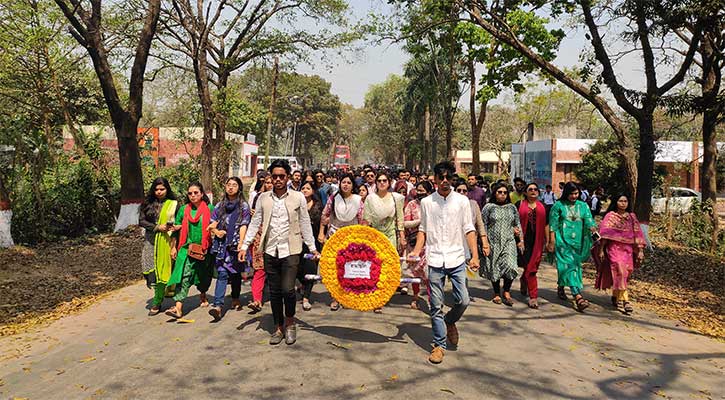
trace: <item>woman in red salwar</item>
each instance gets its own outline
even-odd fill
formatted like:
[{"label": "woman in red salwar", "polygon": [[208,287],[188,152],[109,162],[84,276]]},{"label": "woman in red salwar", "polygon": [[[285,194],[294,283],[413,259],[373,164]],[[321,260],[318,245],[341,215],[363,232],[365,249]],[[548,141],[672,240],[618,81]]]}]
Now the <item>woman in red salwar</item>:
[{"label": "woman in red salwar", "polygon": [[645,239],[636,216],[631,211],[631,203],[628,195],[621,195],[613,198],[605,216],[600,225],[599,233],[601,238],[596,248],[592,251],[597,269],[595,288],[602,290],[612,288],[612,305],[627,314],[631,314],[634,310],[629,301],[627,287],[628,280],[636,265],[641,264],[644,258]]},{"label": "woman in red salwar", "polygon": [[538,309],[538,287],[537,274],[547,240],[549,232],[546,215],[546,209],[543,203],[538,200],[539,194],[539,189],[537,183],[529,183],[526,188],[525,193],[525,198],[517,203],[517,207],[521,224],[521,236],[524,242],[524,251],[518,258],[518,264],[524,270],[520,280],[522,295],[529,296],[528,306],[533,309]]}]

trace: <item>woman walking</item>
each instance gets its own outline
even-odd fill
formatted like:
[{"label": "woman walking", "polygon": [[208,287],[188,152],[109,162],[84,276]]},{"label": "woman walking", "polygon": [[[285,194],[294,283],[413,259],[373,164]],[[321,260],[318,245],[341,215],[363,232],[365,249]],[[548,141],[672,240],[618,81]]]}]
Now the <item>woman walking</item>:
[{"label": "woman walking", "polygon": [[158,314],[166,292],[167,284],[171,274],[173,263],[171,256],[172,238],[175,217],[178,207],[178,202],[166,178],[160,177],[154,180],[140,209],[139,224],[145,231],[145,239],[142,251],[142,260],[143,272],[148,288],[154,288],[154,296],[151,308],[148,315],[153,316]]},{"label": "woman walking", "polygon": [[525,195],[525,199],[518,203],[517,206],[521,223],[524,248],[523,254],[519,258],[519,266],[524,269],[520,282],[522,295],[529,296],[528,304],[531,309],[538,309],[538,287],[537,274],[539,266],[548,236],[548,225],[546,219],[546,206],[538,200],[539,194],[539,189],[537,183],[530,183],[526,186]]},{"label": "woman walking", "polygon": [[[412,252],[417,242],[418,229],[421,221],[420,201],[434,192],[431,182],[424,181],[415,186],[415,198],[406,205],[404,211],[404,223],[405,233],[407,240],[406,253]],[[419,260],[415,263],[406,263],[407,267],[405,274],[411,277],[420,278],[422,283],[428,288],[427,279],[427,264],[425,254],[425,246],[423,246],[419,254]],[[421,285],[417,283],[412,284],[413,294],[413,298],[410,305],[412,309],[418,309],[419,294]]]},{"label": "woman walking", "polygon": [[[378,172],[376,180],[376,191],[368,196],[365,202],[363,216],[365,223],[384,234],[397,250],[400,255],[407,244],[404,231],[403,198],[397,193],[389,192],[391,179],[387,172]],[[380,313],[383,309],[376,309],[375,312]]]},{"label": "woman walking", "polygon": [[558,274],[558,296],[563,300],[567,299],[563,286],[569,286],[578,311],[582,311],[589,306],[589,302],[580,294],[583,288],[582,275],[582,262],[589,258],[592,242],[590,233],[596,232],[595,222],[586,203],[578,199],[580,194],[576,183],[570,182],[564,185],[562,195],[552,208],[550,212],[549,221],[550,232],[547,247],[549,253],[555,252],[555,263]]},{"label": "woman walking", "polygon": [[211,238],[208,231],[213,207],[208,205],[209,200],[201,183],[196,182],[189,185],[187,193],[188,203],[176,213],[175,229],[180,231],[178,239],[171,241],[174,245],[171,250],[171,256],[175,263],[168,285],[176,284],[175,294],[173,298],[176,303],[174,307],[166,311],[166,314],[175,318],[181,318],[183,314],[182,306],[192,285],[196,285],[200,293],[199,298],[201,307],[208,307],[208,303],[206,293],[211,283],[212,273],[208,251],[211,245]]},{"label": "woman walking", "polygon": [[[495,295],[492,300],[495,304],[501,304],[502,302],[508,306],[513,306],[513,300],[510,293],[511,286],[517,275],[517,246],[519,251],[523,251],[523,243],[517,240],[518,233],[521,229],[519,214],[515,206],[511,204],[508,189],[505,183],[497,183],[493,188],[491,197],[482,210],[482,219],[487,232],[491,250],[482,274],[491,281]],[[503,300],[501,296],[501,282],[503,277]]]},{"label": "woman walking", "polygon": [[246,266],[238,261],[238,248],[240,239],[245,233],[251,219],[250,209],[242,194],[243,185],[240,179],[236,177],[229,177],[225,184],[225,198],[215,206],[211,216],[211,223],[209,229],[213,237],[211,252],[215,257],[215,264],[217,275],[213,307],[209,309],[209,314],[217,321],[221,319],[227,283],[231,283],[232,310],[241,310],[240,296],[241,290],[241,274]]},{"label": "woman walking", "polygon": [[[354,179],[352,174],[346,172],[339,181],[339,192],[326,204],[322,214],[319,230],[317,236],[320,243],[324,244],[328,238],[332,236],[337,230],[343,227],[362,223],[363,207],[363,202],[361,196],[354,194],[355,188]],[[331,312],[339,309],[340,305],[337,301],[333,299],[330,305]]]},{"label": "woman walking", "polygon": [[[303,243],[302,254],[309,254],[314,250],[321,251],[322,246],[318,239],[319,237],[320,222],[322,214],[322,202],[319,196],[319,192],[315,182],[306,182],[302,184],[300,191],[304,195],[314,237],[316,249],[310,249]],[[310,311],[312,308],[310,302],[310,297],[315,281],[303,278],[307,274],[317,275],[317,263],[319,261],[302,257],[300,261],[300,266],[298,270],[297,278],[302,284],[302,306],[304,311]]]},{"label": "woman walking", "polygon": [[622,195],[613,198],[601,223],[599,231],[601,238],[593,253],[597,270],[595,288],[602,290],[613,288],[613,294],[611,298],[612,304],[616,309],[620,307],[624,313],[630,314],[634,311],[629,301],[627,286],[628,280],[636,265],[640,265],[644,259],[644,253],[645,239],[635,214],[631,212],[631,202],[627,195]]},{"label": "woman walking", "polygon": [[[264,268],[263,256],[264,252],[260,247],[261,231],[261,226],[252,243],[251,250],[253,274],[251,287],[252,299],[247,305],[250,309],[252,314],[261,311],[263,303],[263,292],[266,279],[266,275]],[[273,185],[271,176],[266,172],[258,185],[255,189],[256,195],[251,199],[252,203],[250,213],[251,217],[255,214],[259,197],[259,194],[272,190]],[[241,262],[241,251],[238,256]],[[240,235],[240,239],[245,236]],[[239,247],[242,247],[240,242]]]}]

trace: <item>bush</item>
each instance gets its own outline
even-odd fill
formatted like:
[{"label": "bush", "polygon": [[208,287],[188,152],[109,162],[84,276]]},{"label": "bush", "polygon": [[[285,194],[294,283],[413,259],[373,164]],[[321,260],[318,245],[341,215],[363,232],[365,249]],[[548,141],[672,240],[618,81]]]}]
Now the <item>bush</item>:
[{"label": "bush", "polygon": [[[671,221],[665,216],[657,220],[657,223],[653,224],[653,232],[657,235],[663,237],[667,237],[669,224],[672,224],[670,241],[698,250],[709,253],[712,241],[712,225],[707,211],[702,209],[702,205],[698,202],[694,202],[690,211],[679,217],[672,217]],[[725,258],[725,230],[719,229],[716,250],[716,254]]]},{"label": "bush", "polygon": [[60,155],[52,167],[43,172],[39,182],[35,181],[32,176],[26,174],[19,177],[12,194],[13,213],[12,232],[14,238],[18,243],[35,244],[41,242],[81,236],[90,233],[109,231],[113,228],[120,198],[120,177],[117,169],[103,172],[97,171],[87,157],[82,157],[72,160],[66,155]]}]

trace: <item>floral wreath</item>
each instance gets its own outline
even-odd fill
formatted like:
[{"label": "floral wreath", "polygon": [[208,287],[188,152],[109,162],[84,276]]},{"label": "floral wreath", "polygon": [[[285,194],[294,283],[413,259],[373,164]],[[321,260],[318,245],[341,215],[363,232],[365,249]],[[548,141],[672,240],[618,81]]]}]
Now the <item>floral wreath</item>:
[{"label": "floral wreath", "polygon": [[354,225],[338,229],[325,243],[319,264],[322,281],[327,288],[333,298],[347,308],[363,311],[370,311],[384,306],[390,299],[400,284],[401,273],[399,256],[395,248],[383,234],[372,228],[360,225]]}]

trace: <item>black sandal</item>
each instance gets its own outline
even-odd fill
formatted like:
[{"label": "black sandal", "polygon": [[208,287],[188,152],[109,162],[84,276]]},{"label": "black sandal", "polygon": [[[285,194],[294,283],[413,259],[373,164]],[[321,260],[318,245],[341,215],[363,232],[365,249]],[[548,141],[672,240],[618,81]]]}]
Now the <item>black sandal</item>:
[{"label": "black sandal", "polygon": [[566,295],[564,287],[560,286],[558,287],[557,288],[557,294],[560,300],[567,300],[567,295]]},{"label": "black sandal", "polygon": [[586,300],[583,296],[579,295],[581,296],[575,299],[577,311],[581,312],[585,310],[590,304],[588,300]]},{"label": "black sandal", "polygon": [[502,299],[502,303],[510,307],[512,307],[514,303],[513,304],[513,300],[510,296],[510,293],[509,296],[504,296]]},{"label": "black sandal", "polygon": [[626,301],[623,302],[623,307],[624,313],[628,315],[632,313],[633,312],[633,308],[630,302]]}]

